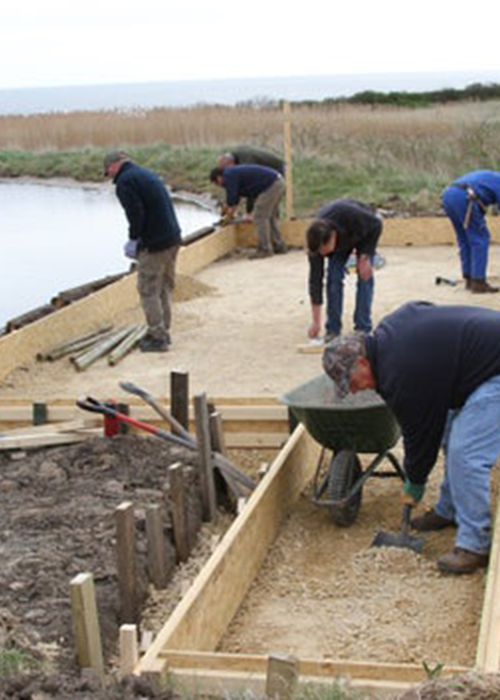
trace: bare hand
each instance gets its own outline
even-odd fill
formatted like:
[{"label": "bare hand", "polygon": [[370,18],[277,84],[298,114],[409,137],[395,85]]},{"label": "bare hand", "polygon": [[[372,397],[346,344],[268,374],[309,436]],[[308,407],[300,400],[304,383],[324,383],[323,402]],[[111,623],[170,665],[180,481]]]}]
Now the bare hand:
[{"label": "bare hand", "polygon": [[319,323],[317,323],[313,322],[309,327],[308,332],[308,336],[310,339],[314,339],[318,337],[320,333],[321,329],[321,327]]},{"label": "bare hand", "polygon": [[358,256],[357,265],[357,272],[359,276],[362,280],[367,280],[371,278],[373,274],[373,268],[369,257],[365,255]]}]

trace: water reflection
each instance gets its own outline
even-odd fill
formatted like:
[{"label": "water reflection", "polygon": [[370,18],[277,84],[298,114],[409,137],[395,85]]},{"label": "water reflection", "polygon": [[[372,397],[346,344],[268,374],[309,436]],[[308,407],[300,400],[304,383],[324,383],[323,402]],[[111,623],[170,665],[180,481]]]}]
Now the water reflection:
[{"label": "water reflection", "polygon": [[[114,187],[110,184],[92,187],[66,186],[31,183],[0,183],[0,228],[2,245],[0,259],[0,327],[13,317],[46,303],[59,292],[95,279],[127,270],[130,262],[123,254],[123,246],[127,237],[127,223],[123,210],[114,193]],[[189,203],[175,200],[175,205],[184,236],[210,224],[217,218],[213,212]]]}]

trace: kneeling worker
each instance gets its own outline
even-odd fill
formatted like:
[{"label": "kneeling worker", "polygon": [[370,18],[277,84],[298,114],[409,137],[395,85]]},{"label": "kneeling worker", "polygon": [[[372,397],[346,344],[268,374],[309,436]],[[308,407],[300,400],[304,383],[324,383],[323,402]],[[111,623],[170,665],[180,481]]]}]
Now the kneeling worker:
[{"label": "kneeling worker", "polygon": [[484,308],[463,306],[438,306],[424,302],[412,302],[404,305],[383,319],[372,334],[338,337],[325,347],[323,361],[324,370],[334,380],[341,396],[366,389],[375,389],[392,410],[401,427],[405,451],[404,466],[406,477],[404,488],[404,501],[415,507],[423,497],[428,477],[435,464],[440,446],[445,452],[445,474],[435,508],[411,520],[413,527],[422,532],[458,526],[455,548],[438,559],[438,568],[450,574],[467,574],[487,565],[491,541],[490,493],[490,470],[500,454],[500,312]]},{"label": "kneeling worker", "polygon": [[365,204],[349,199],[339,199],[331,202],[322,208],[309,228],[306,235],[306,241],[309,258],[309,294],[311,301],[312,321],[308,331],[309,338],[313,339],[318,337],[321,331],[321,312],[323,300],[323,289],[325,258],[327,262],[326,291],[326,313],[325,338],[327,342],[342,332],[343,289],[347,263],[351,252],[356,251],[358,276],[354,320],[354,331],[369,332],[372,328],[371,312],[374,292],[373,261],[378,241],[382,232],[382,218]]}]

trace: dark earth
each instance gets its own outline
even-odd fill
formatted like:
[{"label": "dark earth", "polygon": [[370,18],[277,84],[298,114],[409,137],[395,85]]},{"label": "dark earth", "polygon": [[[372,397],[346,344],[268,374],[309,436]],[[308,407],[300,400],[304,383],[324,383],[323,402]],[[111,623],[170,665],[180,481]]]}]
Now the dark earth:
[{"label": "dark earth", "polygon": [[[0,698],[101,698],[170,697],[164,694],[154,695],[143,679],[129,679],[101,694],[95,680],[87,675],[82,676],[77,666],[70,600],[69,583],[79,573],[92,572],[94,579],[105,663],[116,653],[121,616],[116,567],[116,536],[114,510],[124,501],[133,501],[135,514],[141,602],[145,601],[148,584],[145,527],[145,508],[156,503],[163,506],[166,549],[170,561],[175,567],[175,550],[169,512],[168,466],[179,461],[184,467],[184,480],[187,487],[187,516],[190,539],[195,539],[201,523],[201,508],[194,453],[156,438],[144,438],[134,435],[120,435],[110,438],[94,437],[75,445],[18,453],[0,454],[0,627]],[[19,673],[19,666],[9,667],[10,653],[21,654],[25,673]]]}]

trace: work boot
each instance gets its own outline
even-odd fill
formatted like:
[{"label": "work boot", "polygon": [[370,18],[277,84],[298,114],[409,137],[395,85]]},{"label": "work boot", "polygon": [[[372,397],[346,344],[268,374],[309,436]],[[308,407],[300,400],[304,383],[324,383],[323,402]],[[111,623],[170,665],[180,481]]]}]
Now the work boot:
[{"label": "work boot", "polygon": [[488,554],[483,554],[463,549],[459,547],[455,547],[452,551],[444,555],[437,560],[438,567],[443,573],[458,574],[456,575],[472,573],[478,569],[488,566]]},{"label": "work boot", "polygon": [[433,508],[423,514],[412,519],[411,518],[410,524],[412,528],[420,532],[437,531],[455,525],[454,521],[439,515]]},{"label": "work boot", "polygon": [[156,338],[148,334],[139,341],[138,345],[141,352],[165,352],[168,350],[169,342],[167,338]]},{"label": "work boot", "polygon": [[485,293],[494,293],[499,292],[499,288],[492,286],[484,279],[475,279],[473,278],[470,280],[470,284],[469,288],[472,293],[480,294]]},{"label": "work boot", "polygon": [[466,291],[471,289],[471,279],[469,275],[463,275],[463,277]]},{"label": "work boot", "polygon": [[249,259],[252,260],[270,257],[274,255],[274,253],[272,249],[270,250],[262,248],[257,248],[257,250],[251,254],[249,255]]},{"label": "work boot", "polygon": [[288,247],[286,243],[282,241],[282,243],[275,245],[273,245],[273,250],[275,254],[286,254],[288,251]]}]

